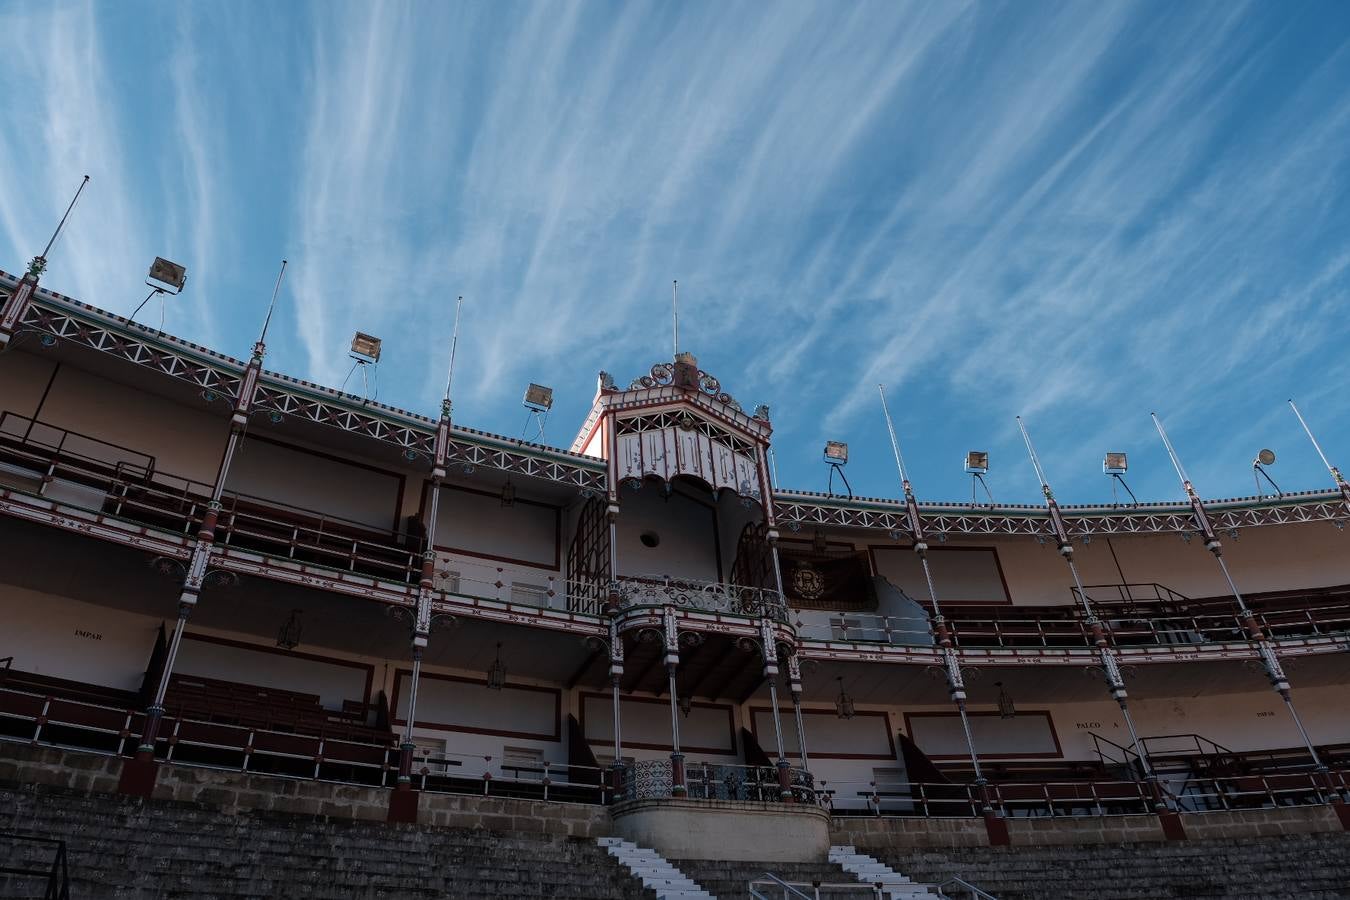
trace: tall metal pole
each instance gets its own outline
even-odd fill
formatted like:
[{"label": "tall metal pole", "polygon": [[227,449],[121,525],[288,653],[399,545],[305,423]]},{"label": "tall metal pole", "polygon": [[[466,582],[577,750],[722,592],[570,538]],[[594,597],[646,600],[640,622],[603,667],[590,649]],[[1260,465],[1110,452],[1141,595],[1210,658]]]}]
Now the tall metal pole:
[{"label": "tall metal pole", "polygon": [[788,659],[788,666],[789,686],[794,709],[794,716],[798,739],[801,767],[804,772],[809,769],[809,765],[801,704],[803,692],[801,678],[801,667],[798,653],[793,653]]},{"label": "tall metal pole", "polygon": [[877,384],[906,504],[906,513],[913,540],[913,549],[921,562],[933,611],[933,624],[942,653],[943,667],[951,700],[957,708],[975,777],[975,781],[983,812],[991,811],[986,788],[987,782],[983,774],[974,742],[966,706],[967,697],[958,656],[954,648],[950,631],[942,614],[927,556],[927,546],[922,518],[903,461],[896,433],[885,396],[884,385]]},{"label": "tall metal pole", "polygon": [[1337,467],[1331,463],[1299,410],[1291,398],[1288,402],[1303,429],[1307,435],[1326,468],[1332,476],[1337,488],[1341,493],[1348,507],[1350,507],[1350,485]]},{"label": "tall metal pole", "polygon": [[1292,700],[1290,684],[1283,670],[1276,651],[1263,628],[1245,602],[1230,573],[1222,554],[1222,546],[1209,520],[1203,504],[1184,469],[1158,416],[1151,412],[1154,424],[1165,446],[1192,508],[1196,525],[1201,534],[1205,548],[1212,553],[1233,595],[1249,639],[1254,643],[1273,689],[1280,695],[1310,755],[1316,770],[1324,775],[1328,771],[1303,725]]},{"label": "tall metal pole", "polygon": [[83,190],[90,178],[85,174],[80,185],[43,251],[30,261],[28,269],[16,287],[0,306],[0,351],[6,349],[22,322],[23,316],[30,304],[40,279],[47,266],[47,257],[59,236]]},{"label": "tall metal pole", "polygon": [[672,296],[673,338],[673,359],[679,356],[679,342],[678,299],[678,281],[673,281]]},{"label": "tall metal pole", "polygon": [[680,750],[677,684],[677,671],[679,660],[679,644],[678,621],[673,607],[667,606],[663,611],[663,631],[665,662],[668,678],[668,683],[672,741],[671,765],[672,795],[676,797],[684,797],[687,792],[684,767],[684,757]]},{"label": "tall metal pole", "polygon": [[1074,548],[1056,500],[1046,478],[1028,431],[1022,418],[1018,415],[1017,422],[1046,500],[1058,550],[1070,569],[1076,595],[1084,613],[1084,620],[1091,632],[1093,641],[1097,649],[1110,695],[1117,702],[1128,730],[1132,746],[1140,762],[1145,780],[1151,787],[1155,804],[1162,809],[1166,805],[1144,745],[1140,741],[1128,707],[1128,695],[1115,651],[1109,642],[1107,628],[1097,617],[1081,581],[1074,557]]},{"label": "tall metal pole", "polygon": [[[186,623],[198,601],[210,561],[221,507],[221,499],[234,456],[245,433],[255,397],[265,351],[266,324],[254,347],[252,356],[244,371],[231,415],[231,427],[212,487],[210,496],[189,561],[178,606],[178,617],[167,650],[164,663],[152,701],[148,708],[136,757],[143,766],[153,761],[158,732],[165,711],[164,702],[179,651]],[[287,263],[283,259],[270,304],[275,303]],[[270,322],[271,306],[266,320]]]},{"label": "tall metal pole", "polygon": [[438,524],[441,486],[446,475],[452,419],[452,388],[462,300],[462,295],[457,300],[446,386],[441,405],[431,467],[430,498],[425,526],[424,548],[422,554],[417,605],[412,625],[411,648],[412,664],[409,700],[400,750],[397,789],[403,791],[411,790],[411,770],[415,743],[413,738],[422,659],[429,642],[436,556],[434,543]]},{"label": "tall metal pole", "polygon": [[620,704],[621,700],[621,682],[624,670],[624,656],[623,639],[618,627],[617,609],[611,611],[609,626],[610,673],[612,689],[614,759],[613,768],[613,789],[617,798],[623,794],[625,766],[623,760],[623,754]]}]

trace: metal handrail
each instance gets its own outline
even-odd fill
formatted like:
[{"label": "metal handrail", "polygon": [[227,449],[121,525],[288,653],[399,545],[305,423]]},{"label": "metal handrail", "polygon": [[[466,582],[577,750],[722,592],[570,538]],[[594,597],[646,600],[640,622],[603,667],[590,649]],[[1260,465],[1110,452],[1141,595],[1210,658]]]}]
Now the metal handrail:
[{"label": "metal handrail", "polygon": [[939,895],[945,897],[949,896],[947,892],[948,887],[954,885],[968,892],[977,900],[998,900],[997,897],[958,876],[953,876],[937,886]]},{"label": "metal handrail", "polygon": [[624,606],[672,606],[758,618],[768,616],[783,622],[788,621],[788,611],[782,596],[775,590],[723,582],[701,580],[658,574],[618,577],[616,584]]},{"label": "metal handrail", "polygon": [[50,845],[55,847],[51,866],[43,868],[32,868],[0,865],[0,874],[18,876],[22,878],[45,878],[46,888],[42,900],[70,900],[70,888],[66,844],[63,839],[50,838],[12,833],[0,833],[0,840]]},{"label": "metal handrail", "polygon": [[[326,560],[314,564],[357,571],[363,566],[409,582],[420,576],[421,553],[425,538],[412,532],[390,531],[386,542],[383,532],[356,521],[231,490],[222,495],[223,507],[217,530],[221,543],[251,549],[266,547],[261,552],[295,558],[297,551]],[[44,493],[49,482],[62,475],[102,491],[106,495],[105,508],[89,510],[134,522],[164,527],[166,518],[178,534],[195,534],[205,515],[211,486],[163,471],[130,472],[120,463],[109,463],[8,435],[7,452],[25,459],[43,474],[39,494]],[[259,511],[239,509],[240,501],[275,510],[281,515],[272,518]],[[54,450],[50,457],[34,448]]]},{"label": "metal handrail", "polygon": [[[948,613],[947,625],[956,646],[966,648],[1091,648],[1096,637],[1077,610],[1065,607],[1018,607],[1016,616],[964,614],[959,608]],[[1192,646],[1209,643],[1247,642],[1248,638],[1237,614],[1225,612],[1149,615],[1142,606],[1128,616],[1110,608],[1099,608],[1100,624],[1113,644],[1120,646]],[[850,613],[837,616],[839,623],[809,623],[798,630],[807,639],[908,646],[927,646],[933,643],[930,629],[916,627],[916,617]],[[1296,610],[1256,611],[1256,619],[1276,640],[1326,636],[1350,632],[1350,601],[1342,603],[1328,603]],[[1282,621],[1292,616],[1298,617],[1296,621]]]},{"label": "metal handrail", "polygon": [[[763,875],[749,882],[748,889],[750,896],[756,900],[775,900],[780,897],[784,900],[820,900],[823,894],[839,895],[850,894],[875,898],[883,897],[881,886],[855,882],[846,883],[842,882],[789,882],[767,871]],[[771,888],[772,894],[761,892],[761,888]],[[799,890],[805,887],[809,892]]]},{"label": "metal handrail", "polygon": [[772,900],[757,890],[758,886],[772,884],[782,888],[782,895],[785,900],[792,897],[801,898],[801,900],[813,900],[812,896],[797,890],[795,885],[784,880],[769,872],[765,872],[758,878],[751,881],[748,886],[751,896],[760,900]]}]

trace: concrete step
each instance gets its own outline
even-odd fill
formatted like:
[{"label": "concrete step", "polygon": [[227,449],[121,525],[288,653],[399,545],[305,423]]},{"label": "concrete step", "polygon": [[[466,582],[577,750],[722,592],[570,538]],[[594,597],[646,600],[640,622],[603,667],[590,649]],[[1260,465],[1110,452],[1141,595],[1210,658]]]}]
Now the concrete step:
[{"label": "concrete step", "polygon": [[629,870],[646,888],[655,892],[659,900],[717,900],[714,896],[651,848],[642,848],[631,842],[613,838],[599,838],[596,843]]}]

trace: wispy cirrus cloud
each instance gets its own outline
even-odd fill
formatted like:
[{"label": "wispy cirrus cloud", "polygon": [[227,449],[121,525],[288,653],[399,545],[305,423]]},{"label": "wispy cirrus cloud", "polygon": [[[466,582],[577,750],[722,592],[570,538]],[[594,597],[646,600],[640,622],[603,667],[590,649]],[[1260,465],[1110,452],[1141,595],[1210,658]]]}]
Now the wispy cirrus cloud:
[{"label": "wispy cirrus cloud", "polygon": [[[120,312],[129,310],[146,261],[166,248],[187,258],[193,295],[170,315],[173,330],[245,350],[280,256],[292,260],[283,316],[274,325],[271,364],[335,386],[347,375],[346,343],[357,328],[386,338],[379,399],[430,412],[442,387],[455,295],[467,297],[456,406],[461,421],[510,434],[519,431],[518,392],[532,379],[558,389],[554,422],[581,421],[600,367],[624,381],[670,353],[669,282],[681,280],[683,343],[745,403],[772,402],[783,482],[818,487],[818,444],[828,436],[854,444],[853,484],[866,493],[895,493],[874,384],[888,383],[913,472],[927,496],[962,496],[968,488],[953,461],[971,445],[993,450],[999,499],[1037,497],[1011,416],[1026,414],[1063,498],[1103,497],[1098,456],[1107,448],[1131,451],[1139,493],[1173,497],[1177,490],[1146,413],[1160,411],[1209,494],[1246,490],[1252,442],[1300,439],[1278,407],[1291,394],[1317,405],[1328,443],[1350,446],[1349,402],[1326,386],[1346,380],[1339,311],[1350,289],[1347,261],[1350,50],[1341,39],[1348,14],[1333,3],[1277,9],[1257,4],[1006,6],[954,3],[653,6],[594,3],[454,5],[307,3],[249,13],[193,7],[176,10],[173,46],[145,48],[134,21],[163,13],[155,4],[132,8],[129,25],[80,3],[0,12],[9,31],[35,34],[1,77],[41,110],[32,141],[0,137],[0,227],[15,269],[83,170],[95,175],[98,214],[77,220],[48,283]],[[1287,489],[1326,480],[1294,452]],[[171,125],[143,126],[155,101],[172,110]]]}]

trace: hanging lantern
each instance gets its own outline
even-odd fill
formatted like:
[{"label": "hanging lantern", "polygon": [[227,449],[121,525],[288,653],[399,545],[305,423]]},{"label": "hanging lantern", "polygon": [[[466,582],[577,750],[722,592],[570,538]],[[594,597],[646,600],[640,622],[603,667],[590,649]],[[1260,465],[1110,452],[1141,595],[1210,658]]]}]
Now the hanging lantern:
[{"label": "hanging lantern", "polygon": [[999,692],[997,702],[1000,718],[1005,719],[1010,719],[1015,718],[1016,712],[1013,700],[1003,687],[1003,683],[1001,682],[995,682],[995,686],[999,688]]},{"label": "hanging lantern", "polygon": [[685,718],[688,718],[692,709],[692,698],[686,695],[680,697],[678,700],[678,707]]},{"label": "hanging lantern", "polygon": [[841,719],[852,719],[856,712],[854,700],[845,692],[843,685],[843,680],[842,676],[836,676],[840,684],[839,694],[835,702],[837,717]]},{"label": "hanging lantern", "polygon": [[501,690],[505,683],[506,671],[500,657],[500,651],[502,646],[502,642],[497,642],[497,652],[492,666],[487,670],[486,685],[491,690]]},{"label": "hanging lantern", "polygon": [[500,497],[501,507],[513,507],[516,499],[516,489],[509,477],[503,487]]},{"label": "hanging lantern", "polygon": [[279,630],[276,643],[280,647],[289,650],[299,645],[302,631],[302,625],[300,619],[301,610],[296,609],[291,612],[289,617]]}]

